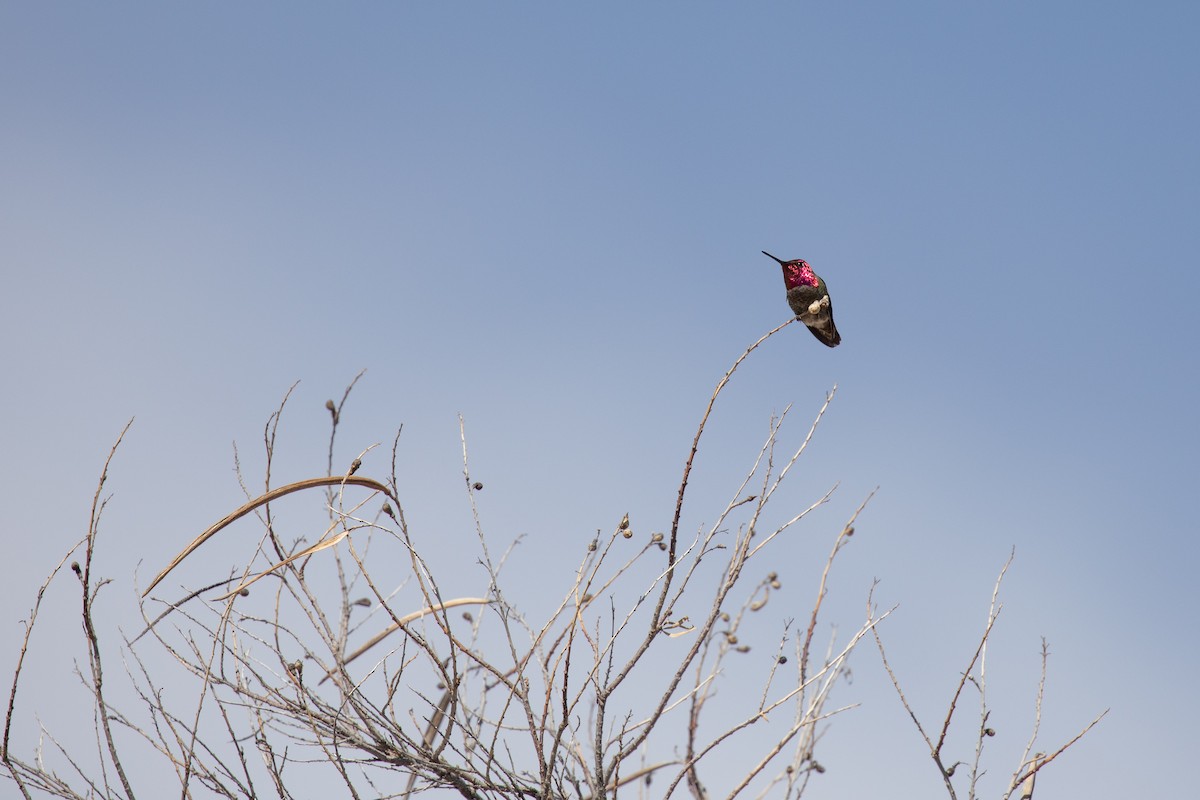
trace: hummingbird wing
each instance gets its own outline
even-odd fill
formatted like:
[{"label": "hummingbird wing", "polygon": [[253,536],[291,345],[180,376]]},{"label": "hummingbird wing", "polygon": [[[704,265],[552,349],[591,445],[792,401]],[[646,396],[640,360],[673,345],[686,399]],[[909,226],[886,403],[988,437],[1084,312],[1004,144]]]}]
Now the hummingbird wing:
[{"label": "hummingbird wing", "polygon": [[835,347],[842,341],[834,323],[831,303],[828,294],[815,287],[802,286],[792,288],[787,295],[789,305],[798,318],[806,325],[816,338],[828,347]]},{"label": "hummingbird wing", "polygon": [[834,323],[831,309],[827,309],[825,313],[814,319],[808,319],[802,318],[808,328],[819,341],[831,348],[840,344],[841,338]]}]

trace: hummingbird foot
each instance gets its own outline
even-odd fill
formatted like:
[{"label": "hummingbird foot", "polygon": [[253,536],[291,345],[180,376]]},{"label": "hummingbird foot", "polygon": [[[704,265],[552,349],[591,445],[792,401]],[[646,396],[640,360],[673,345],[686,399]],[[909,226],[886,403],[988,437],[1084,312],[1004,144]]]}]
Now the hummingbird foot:
[{"label": "hummingbird foot", "polygon": [[823,308],[827,310],[830,306],[830,300],[828,295],[825,295],[818,300],[811,303],[808,308],[808,313],[811,315],[817,315]]}]

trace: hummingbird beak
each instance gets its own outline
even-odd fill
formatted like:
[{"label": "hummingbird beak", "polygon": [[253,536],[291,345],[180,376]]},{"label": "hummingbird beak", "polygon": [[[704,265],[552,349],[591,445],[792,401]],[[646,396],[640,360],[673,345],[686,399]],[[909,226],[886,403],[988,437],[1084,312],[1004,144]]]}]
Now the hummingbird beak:
[{"label": "hummingbird beak", "polygon": [[766,255],[779,263],[782,267],[785,263],[783,260],[776,257],[765,251],[760,251],[765,255]]}]

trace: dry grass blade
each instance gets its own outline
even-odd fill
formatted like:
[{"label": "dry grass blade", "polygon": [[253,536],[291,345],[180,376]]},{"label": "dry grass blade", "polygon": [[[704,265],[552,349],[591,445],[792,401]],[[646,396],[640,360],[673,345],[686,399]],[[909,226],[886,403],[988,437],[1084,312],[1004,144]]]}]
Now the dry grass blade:
[{"label": "dry grass blade", "polygon": [[336,545],[348,536],[352,531],[346,530],[329,539],[324,539],[311,546],[300,551],[279,562],[272,565],[251,578],[242,581],[237,587],[214,599],[221,601],[229,599],[239,594],[264,577],[296,561]]},{"label": "dry grass blade", "polygon": [[372,478],[350,475],[352,476],[333,476],[308,479],[277,488],[253,500],[249,501],[207,529],[184,548],[153,580],[142,594],[144,598],[173,570],[205,542],[224,528],[262,506],[289,494],[318,487],[334,485],[354,485],[373,489],[391,497],[391,492],[386,485]]},{"label": "dry grass blade", "polygon": [[[398,621],[393,623],[346,656],[343,662],[343,666],[352,662],[399,629],[403,625],[421,618],[432,613],[442,612],[452,608],[467,605],[485,605],[494,602],[486,598],[467,597],[450,600],[434,606],[426,607],[398,618]],[[321,680],[321,684],[332,675],[332,671]]]}]

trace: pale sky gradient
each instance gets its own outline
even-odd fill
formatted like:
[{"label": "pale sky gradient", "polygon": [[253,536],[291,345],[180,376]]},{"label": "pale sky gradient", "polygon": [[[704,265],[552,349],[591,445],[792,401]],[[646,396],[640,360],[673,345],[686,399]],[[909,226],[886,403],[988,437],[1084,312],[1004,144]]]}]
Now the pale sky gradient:
[{"label": "pale sky gradient", "polygon": [[[529,575],[543,551],[577,547],[627,512],[644,531],[667,527],[686,450],[712,387],[743,348],[789,316],[778,266],[758,252],[807,259],[828,282],[844,344],[830,351],[794,325],[754,355],[721,398],[699,457],[687,530],[711,520],[756,451],[772,414],[794,402],[792,438],[801,436],[833,383],[839,392],[790,490],[799,509],[839,482],[833,501],[808,522],[791,568],[810,574],[844,519],[878,485],[832,588],[830,621],[853,627],[875,576],[879,602],[900,605],[885,634],[929,717],[943,707],[978,635],[997,570],[1016,547],[994,650],[993,700],[1005,715],[992,768],[1000,781],[1025,740],[1041,635],[1052,645],[1044,744],[1065,740],[1106,706],[1110,717],[1038,780],[1044,797],[1180,797],[1193,789],[1200,645],[1193,609],[1200,556],[1196,523],[1200,213],[1200,7],[1191,3],[826,4],[227,4],[5,4],[0,10],[0,326],[4,344],[0,476],[6,488],[3,675],[11,675],[25,615],[44,576],[81,533],[105,453],[128,418],[137,418],[112,468],[100,570],[115,581],[102,596],[128,628],[135,593],[181,546],[240,502],[231,442],[257,478],[264,421],[299,379],[281,429],[280,482],[322,473],[328,416],[322,405],[365,367],[338,438],[344,463],[403,424],[411,518],[449,558],[471,535],[461,487],[457,413],[465,416],[486,527],[501,543],[525,533]],[[861,650],[842,699],[864,707],[835,721],[817,755],[829,770],[806,797],[937,797],[944,789],[871,650]],[[47,601],[63,635],[37,639],[39,691],[77,692],[77,590],[68,572]],[[240,539],[214,546],[177,581],[214,580],[239,560]],[[791,583],[798,615],[812,602],[806,576]],[[463,591],[481,591],[482,574],[465,569]],[[27,743],[33,735],[29,700],[22,709]],[[382,450],[363,472],[385,474]]]}]

